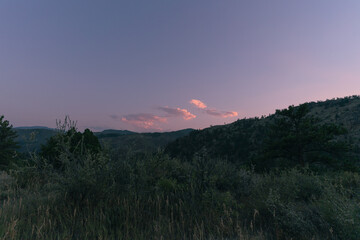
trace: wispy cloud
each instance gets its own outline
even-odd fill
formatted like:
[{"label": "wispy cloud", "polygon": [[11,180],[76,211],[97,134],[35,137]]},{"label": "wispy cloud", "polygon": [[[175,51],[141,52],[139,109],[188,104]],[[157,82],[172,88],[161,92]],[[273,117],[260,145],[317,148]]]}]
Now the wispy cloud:
[{"label": "wispy cloud", "polygon": [[193,99],[189,102],[194,105],[198,108],[203,109],[207,108],[207,107],[202,101],[195,99]]},{"label": "wispy cloud", "polygon": [[196,115],[193,114],[188,111],[189,110],[178,108],[173,108],[166,106],[164,107],[159,107],[159,109],[167,113],[171,116],[181,116],[183,119],[188,120],[195,118],[196,118]]},{"label": "wispy cloud", "polygon": [[121,119],[121,121],[135,126],[140,128],[147,129],[156,129],[160,130],[162,129],[157,126],[158,123],[165,123],[167,122],[167,118],[151,114],[142,113],[140,114],[132,114],[124,116]]},{"label": "wispy cloud", "polygon": [[206,114],[211,115],[217,117],[225,118],[238,116],[238,113],[234,111],[222,111],[212,108],[208,108],[206,104],[205,103],[201,101],[196,99],[193,99],[189,102],[194,105],[198,108],[203,110]]},{"label": "wispy cloud", "polygon": [[204,111],[208,114],[213,116],[225,118],[238,116],[238,113],[234,111],[219,111],[215,109],[207,109]]}]

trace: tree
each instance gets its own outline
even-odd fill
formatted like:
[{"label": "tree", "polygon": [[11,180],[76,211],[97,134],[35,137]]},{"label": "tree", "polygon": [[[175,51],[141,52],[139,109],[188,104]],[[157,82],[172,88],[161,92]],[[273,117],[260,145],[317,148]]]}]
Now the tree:
[{"label": "tree", "polygon": [[64,168],[64,163],[62,157],[66,156],[67,159],[71,161],[76,161],[80,157],[88,153],[92,154],[96,154],[100,152],[101,146],[99,142],[97,137],[89,129],[85,129],[84,133],[77,131],[75,127],[72,127],[66,131],[60,131],[57,135],[53,136],[48,140],[46,144],[41,147],[40,156],[47,160],[56,169],[60,169],[60,170]]},{"label": "tree", "polygon": [[262,168],[281,167],[304,166],[308,164],[320,164],[330,166],[334,166],[339,163],[339,156],[344,156],[343,154],[349,149],[349,145],[337,137],[346,134],[346,129],[331,123],[323,123],[317,118],[309,114],[309,108],[307,104],[303,104],[297,107],[291,106],[287,109],[283,110],[277,110],[273,123],[269,124],[266,139],[265,137],[263,153],[260,159],[256,162]]},{"label": "tree", "polygon": [[12,125],[9,124],[9,121],[5,120],[4,119],[4,115],[0,116],[0,170],[5,170],[14,159],[15,161],[16,154],[16,150],[18,147],[17,142],[16,144],[15,139],[17,136],[16,132],[12,129]]}]

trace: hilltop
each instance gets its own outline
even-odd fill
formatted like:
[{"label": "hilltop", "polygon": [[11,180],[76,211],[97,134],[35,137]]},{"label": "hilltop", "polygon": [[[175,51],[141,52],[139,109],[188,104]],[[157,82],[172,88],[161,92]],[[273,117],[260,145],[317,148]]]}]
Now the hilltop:
[{"label": "hilltop", "polygon": [[[247,164],[253,162],[261,153],[270,124],[279,117],[280,109],[275,113],[266,117],[245,119],[240,119],[230,124],[214,126],[201,130],[196,130],[192,132],[187,136],[178,139],[168,145],[165,150],[170,156],[188,160],[198,155],[213,158],[221,158],[229,160],[238,164]],[[294,107],[295,112],[301,105],[306,105],[309,110],[308,116],[311,116],[319,120],[319,124],[327,124],[331,123],[345,128],[348,132],[341,138],[357,147],[360,143],[360,96],[352,96],[350,97],[340,98],[323,101],[305,103]]]}]

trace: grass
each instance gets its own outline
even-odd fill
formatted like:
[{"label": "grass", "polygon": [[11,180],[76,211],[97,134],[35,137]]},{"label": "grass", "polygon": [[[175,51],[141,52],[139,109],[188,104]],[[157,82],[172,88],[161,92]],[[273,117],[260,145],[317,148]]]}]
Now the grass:
[{"label": "grass", "polygon": [[91,156],[86,154],[75,162],[63,161],[69,164],[64,171],[56,171],[42,159],[8,174],[3,172],[0,176],[1,201],[0,206],[0,239],[236,239],[358,239],[360,232],[359,208],[360,178],[357,173],[343,172],[318,175],[307,171],[295,169],[261,174],[242,169],[238,169],[226,161],[206,159],[196,159],[189,163],[170,158],[160,153],[140,159],[131,158],[113,161],[106,155]]},{"label": "grass", "polygon": [[[7,189],[15,195],[2,199],[0,214],[0,236],[4,239],[265,239],[261,232],[251,237],[243,228],[241,220],[234,215],[233,211],[225,207],[220,211],[207,211],[198,216],[190,210],[188,205],[181,200],[171,200],[162,196],[139,197],[134,194],[124,197],[113,197],[95,203],[85,200],[80,203],[72,203],[64,200],[68,196],[45,194],[40,191],[34,191],[20,189]],[[3,189],[11,186],[3,187]]]}]

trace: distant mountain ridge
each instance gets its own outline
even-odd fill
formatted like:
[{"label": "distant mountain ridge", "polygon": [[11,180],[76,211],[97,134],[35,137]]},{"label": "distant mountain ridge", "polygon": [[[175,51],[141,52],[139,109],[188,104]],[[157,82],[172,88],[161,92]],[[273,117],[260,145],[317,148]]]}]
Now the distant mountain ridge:
[{"label": "distant mountain ridge", "polygon": [[43,126],[22,126],[18,127],[14,127],[14,129],[44,129],[53,130],[55,129]]},{"label": "distant mountain ridge", "polygon": [[168,143],[172,142],[181,137],[183,137],[195,130],[193,129],[183,129],[183,130],[168,132],[141,133],[130,132],[121,132],[116,135],[116,133],[105,134],[101,133],[101,134],[96,133],[95,135],[97,135],[101,144],[112,152],[116,152],[116,155],[120,156],[128,152],[139,153],[152,152],[165,147]]},{"label": "distant mountain ridge", "polygon": [[100,138],[111,137],[116,137],[124,135],[136,134],[138,133],[126,130],[120,130],[108,129],[101,132],[94,132],[95,135]]},{"label": "distant mountain ridge", "polygon": [[56,130],[55,129],[45,128],[41,128],[21,127],[19,128],[14,128],[14,129],[18,136],[17,136],[16,140],[19,144],[19,152],[26,152],[24,153],[37,151],[40,149],[41,145],[46,143],[48,139],[56,134]]},{"label": "distant mountain ridge", "polygon": [[[108,129],[103,131],[94,133],[99,139],[100,143],[104,146],[121,151],[126,151],[131,148],[134,152],[154,151],[177,139],[178,137],[182,137],[194,130],[192,129],[185,129],[177,131],[169,132],[141,133],[134,132],[126,130],[120,130]],[[14,129],[18,135],[16,139],[20,146],[19,151],[22,152],[29,152],[40,151],[41,145],[46,144],[48,139],[56,134],[57,130],[46,127],[38,126],[33,126],[31,127],[15,127]]]}]

